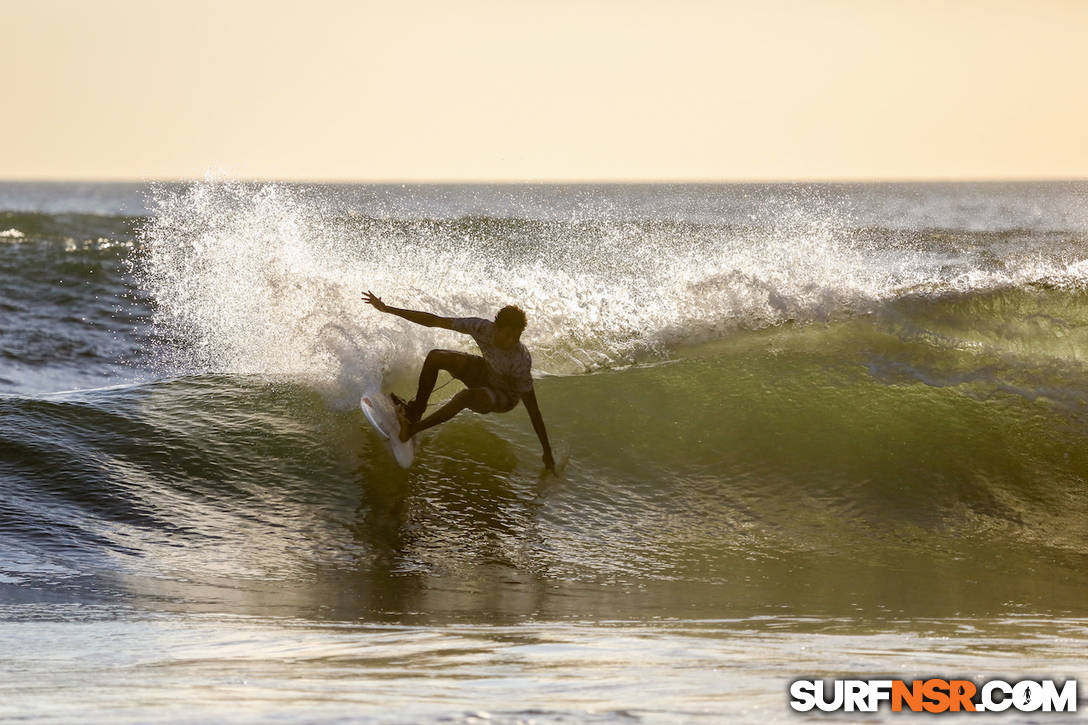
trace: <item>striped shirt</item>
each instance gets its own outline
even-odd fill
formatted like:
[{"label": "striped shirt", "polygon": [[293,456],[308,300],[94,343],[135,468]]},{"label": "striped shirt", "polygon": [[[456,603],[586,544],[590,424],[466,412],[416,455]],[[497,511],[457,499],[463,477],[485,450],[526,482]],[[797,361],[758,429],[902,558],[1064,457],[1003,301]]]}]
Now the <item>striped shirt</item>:
[{"label": "striped shirt", "polygon": [[491,321],[476,317],[451,319],[451,327],[454,331],[471,335],[476,342],[488,367],[489,382],[497,389],[511,392],[518,396],[533,390],[533,383],[531,373],[531,356],[525,345],[520,342],[510,349],[499,348],[494,342],[495,324]]}]

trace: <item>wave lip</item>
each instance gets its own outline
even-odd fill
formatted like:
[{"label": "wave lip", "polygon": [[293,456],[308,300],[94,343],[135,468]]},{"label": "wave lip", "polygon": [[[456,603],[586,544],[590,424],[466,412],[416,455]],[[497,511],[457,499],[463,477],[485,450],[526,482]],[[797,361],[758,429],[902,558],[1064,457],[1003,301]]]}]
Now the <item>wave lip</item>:
[{"label": "wave lip", "polygon": [[521,304],[531,318],[526,337],[541,373],[569,374],[667,358],[678,347],[785,324],[827,322],[872,314],[900,299],[981,295],[1042,285],[1076,291],[1084,288],[1088,269],[1088,242],[1081,236],[1047,232],[915,232],[860,225],[842,204],[819,195],[772,197],[745,218],[702,222],[576,216],[564,221],[481,216],[431,219],[361,217],[335,198],[281,185],[251,185],[223,182],[162,190],[138,236],[141,248],[133,256],[133,274],[156,300],[155,323],[162,335],[184,343],[169,351],[180,369],[237,373],[303,373],[337,384],[382,370],[399,369],[418,359],[428,348],[456,345],[459,341],[410,327],[362,308],[358,291],[371,288],[400,306],[428,309],[444,315],[490,315],[505,303]]}]

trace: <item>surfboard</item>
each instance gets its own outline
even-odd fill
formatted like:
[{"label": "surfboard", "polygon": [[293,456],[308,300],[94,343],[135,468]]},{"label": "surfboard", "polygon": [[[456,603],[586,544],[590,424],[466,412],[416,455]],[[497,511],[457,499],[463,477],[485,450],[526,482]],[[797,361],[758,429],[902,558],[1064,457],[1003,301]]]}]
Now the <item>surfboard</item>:
[{"label": "surfboard", "polygon": [[368,421],[387,444],[397,462],[401,467],[406,469],[410,467],[414,459],[415,449],[415,442],[414,438],[406,442],[399,440],[399,434],[400,426],[391,396],[376,389],[367,389],[361,397],[360,405],[363,412]]}]

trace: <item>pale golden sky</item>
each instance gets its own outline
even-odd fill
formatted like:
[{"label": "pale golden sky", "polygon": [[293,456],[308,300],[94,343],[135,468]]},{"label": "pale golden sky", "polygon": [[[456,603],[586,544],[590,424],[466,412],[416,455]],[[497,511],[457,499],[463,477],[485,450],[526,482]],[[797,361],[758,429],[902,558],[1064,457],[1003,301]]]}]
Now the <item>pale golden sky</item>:
[{"label": "pale golden sky", "polygon": [[0,112],[0,178],[152,179],[201,176],[212,167],[240,177],[316,180],[695,180],[1088,178],[1088,3],[1077,0],[801,0],[613,2],[606,1],[354,2],[347,0],[0,0],[4,108]]}]

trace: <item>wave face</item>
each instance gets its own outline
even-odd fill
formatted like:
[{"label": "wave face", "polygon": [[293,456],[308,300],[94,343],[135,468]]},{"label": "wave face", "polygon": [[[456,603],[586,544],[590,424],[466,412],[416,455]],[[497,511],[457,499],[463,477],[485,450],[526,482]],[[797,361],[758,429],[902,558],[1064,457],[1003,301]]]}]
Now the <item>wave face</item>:
[{"label": "wave face", "polygon": [[[3,330],[0,412],[0,588],[12,596],[136,597],[165,606],[384,612],[619,613],[720,616],[728,608],[848,611],[857,606],[912,613],[1004,611],[1009,605],[1083,612],[1088,570],[1088,299],[1088,239],[1072,204],[1080,187],[966,188],[959,206],[931,189],[782,187],[438,188],[397,198],[390,189],[310,188],[211,181],[157,189],[139,217],[35,211],[0,212],[3,310],[18,323]],[[364,383],[378,380],[409,394],[422,357],[432,346],[471,349],[453,333],[417,328],[360,303],[366,288],[393,304],[451,315],[488,315],[507,302],[526,309],[543,413],[565,467],[562,479],[540,478],[539,447],[524,414],[461,417],[427,435],[412,470],[398,470],[355,408]]]}]

